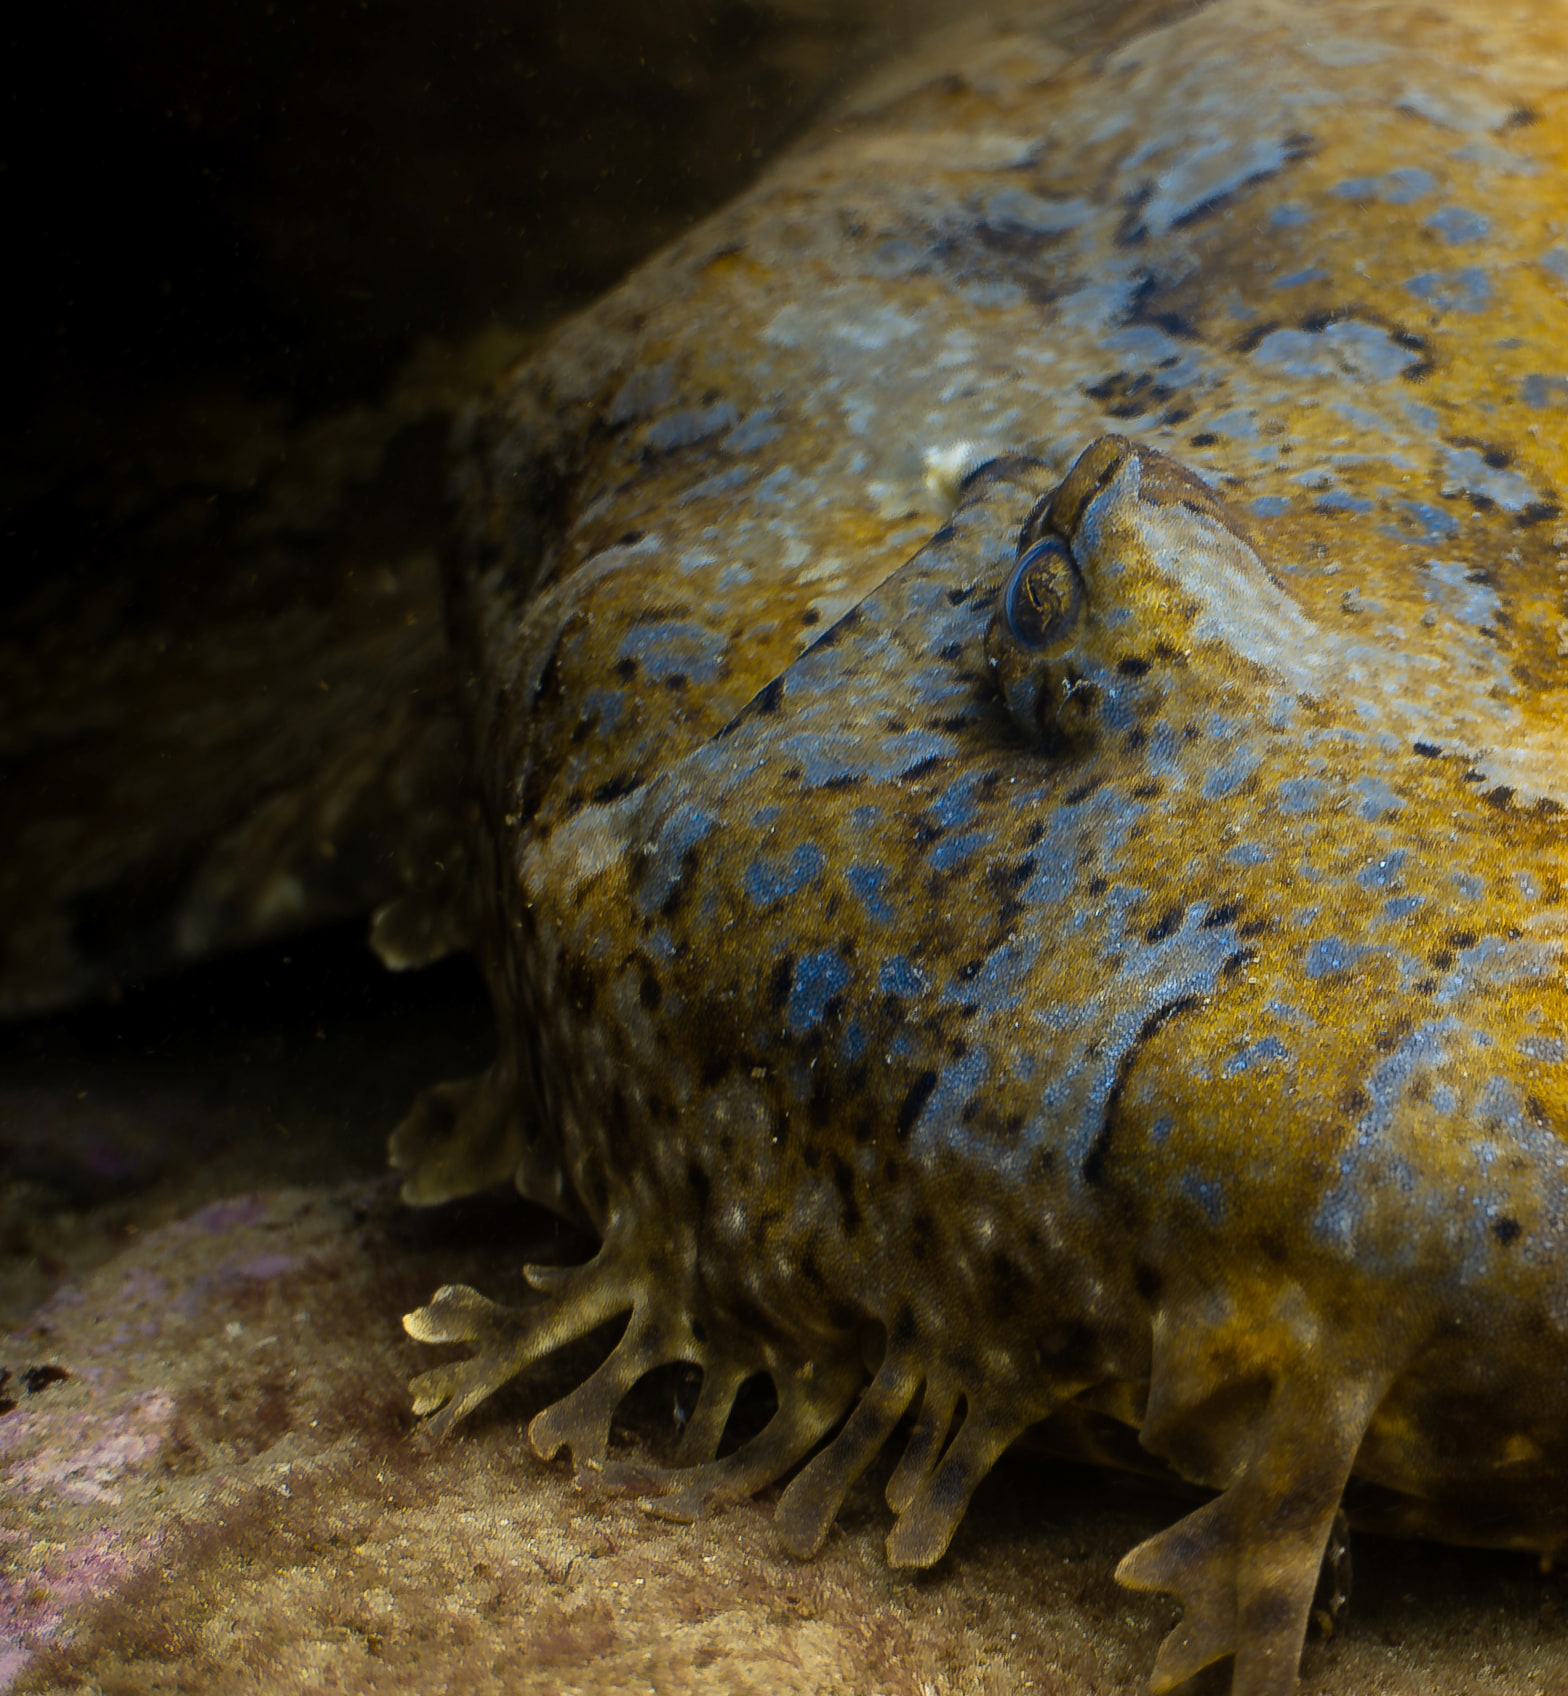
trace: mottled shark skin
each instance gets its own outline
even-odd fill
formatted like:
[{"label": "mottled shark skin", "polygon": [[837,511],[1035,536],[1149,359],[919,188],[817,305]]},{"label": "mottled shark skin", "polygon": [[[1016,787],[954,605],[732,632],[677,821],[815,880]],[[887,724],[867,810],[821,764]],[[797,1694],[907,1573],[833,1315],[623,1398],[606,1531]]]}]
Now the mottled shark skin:
[{"label": "mottled shark skin", "polygon": [[[1161,1692],[1229,1655],[1235,1696],[1289,1693],[1335,1512],[1406,1533],[1558,1553],[1568,1541],[1568,1001],[1564,981],[1568,532],[1558,522],[1568,404],[1568,17],[1555,5],[1218,2],[1076,61],[1018,25],[880,85],[732,206],[563,332],[468,425],[451,587],[483,792],[478,933],[502,1028],[494,1071],[425,1098],[393,1140],[411,1199],[430,1202],[502,1176],[590,1225],[604,1245],[585,1267],[530,1273],[545,1299],[519,1311],[451,1286],[406,1321],[415,1338],[475,1347],[415,1382],[416,1406],[442,1432],[532,1360],[618,1315],[627,1328],[603,1366],[529,1428],[537,1452],[599,1461],[619,1398],[651,1366],[684,1360],[704,1375],[661,1506],[677,1517],[794,1474],[777,1509],[787,1546],[812,1553],[857,1474],[896,1436],[889,1559],[922,1566],[942,1555],[980,1477],[1028,1425],[1129,1427],[1147,1453],[1216,1495],[1126,1557],[1119,1577],[1184,1605],[1152,1673]],[[718,1458],[737,1387],[768,1373],[780,1407],[760,1436]],[[925,451],[958,442],[939,464],[967,475],[945,524],[920,486]]]}]

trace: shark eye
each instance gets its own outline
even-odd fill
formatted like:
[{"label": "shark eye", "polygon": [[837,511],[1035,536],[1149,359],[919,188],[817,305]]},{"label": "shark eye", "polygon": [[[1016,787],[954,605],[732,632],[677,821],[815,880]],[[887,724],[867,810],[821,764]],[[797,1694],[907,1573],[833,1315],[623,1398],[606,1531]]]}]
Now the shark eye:
[{"label": "shark eye", "polygon": [[1066,544],[1059,537],[1049,536],[1031,546],[1019,559],[1005,590],[1003,608],[1008,630],[1021,645],[1034,649],[1044,647],[1063,636],[1076,621],[1080,597],[1078,575]]}]

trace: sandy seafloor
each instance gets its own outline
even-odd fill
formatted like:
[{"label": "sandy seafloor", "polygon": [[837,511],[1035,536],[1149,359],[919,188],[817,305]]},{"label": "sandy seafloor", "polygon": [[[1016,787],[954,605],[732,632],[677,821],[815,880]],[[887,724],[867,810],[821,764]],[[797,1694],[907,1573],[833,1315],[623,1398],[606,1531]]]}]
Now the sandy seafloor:
[{"label": "sandy seafloor", "polygon": [[[796,1564],[774,1548],[768,1496],[687,1528],[651,1518],[615,1476],[580,1479],[533,1459],[521,1431],[531,1413],[575,1382],[607,1338],[546,1364],[433,1453],[419,1443],[403,1386],[425,1363],[398,1318],[446,1281],[519,1300],[522,1262],[584,1252],[545,1217],[505,1193],[414,1214],[383,1171],[384,1138],[418,1088],[480,1067],[491,1050],[488,1007],[462,962],[403,979],[380,973],[353,924],[128,988],[113,1003],[15,1024],[0,1043],[0,1689],[100,1691],[852,1692],[856,1693],[1140,1692],[1172,1606],[1113,1584],[1117,1557],[1182,1510],[1139,1482],[1017,1455],[996,1468],[942,1564],[918,1577],[888,1571],[880,1472],[858,1486],[820,1558]],[[143,140],[120,165],[153,171],[143,221],[188,245],[99,264],[90,221],[113,211],[113,180],[53,248],[58,321],[5,428],[11,623],[22,630],[63,575],[94,587],[163,549],[176,494],[184,555],[217,568],[263,498],[294,505],[275,531],[308,561],[367,499],[392,501],[405,545],[434,550],[437,479],[405,476],[409,451],[435,462],[443,406],[644,252],[731,191],[903,13],[869,4],[671,7],[643,26],[607,7],[535,6],[511,22],[512,44],[536,31],[551,74],[510,112],[507,56],[485,50],[496,8],[454,8],[442,29],[406,16],[363,45],[351,8],[280,12],[325,67],[301,84],[289,40],[252,52],[260,5],[206,43],[195,8],[152,8],[139,57],[98,38],[96,64]],[[1352,1604],[1334,1638],[1310,1647],[1302,1689],[1339,1696],[1568,1692],[1568,1590],[1530,1558],[1356,1539]],[[667,1449],[690,1386],[667,1374],[642,1385],[617,1426],[614,1465],[627,1470]],[[446,119],[406,123],[411,75],[428,63]],[[38,61],[75,76],[78,116],[98,88],[76,59]],[[297,122],[247,127],[233,115],[289,104]],[[164,104],[184,141],[145,142]],[[312,453],[340,455],[314,479],[287,481]],[[411,368],[433,398],[407,407]],[[357,505],[320,495],[349,479]],[[210,73],[225,64],[250,107]]]}]

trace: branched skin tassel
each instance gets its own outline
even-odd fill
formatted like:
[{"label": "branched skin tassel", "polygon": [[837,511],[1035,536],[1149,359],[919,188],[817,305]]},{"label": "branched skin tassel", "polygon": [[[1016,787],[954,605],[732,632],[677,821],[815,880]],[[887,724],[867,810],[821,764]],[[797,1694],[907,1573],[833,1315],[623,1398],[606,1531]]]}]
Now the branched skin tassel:
[{"label": "branched skin tassel", "polygon": [[[1308,39],[1268,0],[1221,0],[1178,24],[1080,62],[1020,28],[947,77],[863,112],[557,338],[491,409],[464,450],[453,620],[466,650],[487,823],[473,855],[504,1052],[489,1077],[426,1097],[394,1140],[412,1199],[434,1201],[513,1171],[524,1192],[577,1216],[603,1243],[583,1268],[530,1274],[542,1299],[518,1311],[450,1286],[405,1321],[414,1338],[473,1349],[415,1381],[416,1408],[443,1432],[532,1361],[614,1318],[626,1328],[599,1370],[529,1427],[538,1454],[601,1461],[615,1405],[645,1371],[675,1361],[701,1368],[703,1388],[657,1501],[675,1519],[788,1478],[777,1512],[785,1546],[812,1555],[858,1475],[891,1443],[889,1560],[922,1567],[943,1555],[980,1479],[1028,1425],[1097,1410],[1133,1425],[1145,1450],[1215,1495],[1121,1562],[1121,1581],[1183,1603],[1151,1675],[1158,1692],[1229,1656],[1235,1696],[1287,1696],[1346,1482],[1381,1529],[1556,1552],[1568,1532],[1568,999],[1564,987],[1568,665],[1557,507],[1564,433],[1538,429],[1568,352],[1568,271],[1542,172],[1568,140],[1568,24],[1550,8],[1320,5]],[[935,533],[888,491],[919,484],[915,420],[937,440],[1020,444],[969,473]],[[740,1385],[761,1373],[778,1391],[772,1422],[732,1453],[722,1441]]]}]

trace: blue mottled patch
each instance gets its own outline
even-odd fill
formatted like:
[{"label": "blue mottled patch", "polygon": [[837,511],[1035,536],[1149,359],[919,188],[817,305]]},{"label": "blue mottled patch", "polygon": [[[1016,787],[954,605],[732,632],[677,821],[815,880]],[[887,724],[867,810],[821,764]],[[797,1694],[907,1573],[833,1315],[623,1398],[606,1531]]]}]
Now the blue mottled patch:
[{"label": "blue mottled patch", "polygon": [[1334,186],[1331,192],[1338,197],[1360,201],[1375,201],[1396,205],[1410,204],[1435,190],[1437,181],[1429,171],[1418,167],[1404,167],[1380,175],[1347,179]]},{"label": "blue mottled patch", "polygon": [[1483,215],[1467,208],[1451,206],[1441,209],[1426,220],[1426,225],[1452,244],[1470,243],[1484,239],[1490,232],[1490,221]]},{"label": "blue mottled patch", "polygon": [[1450,511],[1427,502],[1403,501],[1398,504],[1398,510],[1414,529],[1417,539],[1430,542],[1447,539],[1458,532],[1459,519]]},{"label": "blue mottled patch", "polygon": [[890,923],[895,918],[895,910],[884,893],[888,873],[884,866],[859,864],[849,867],[845,874],[846,881],[862,902],[868,919],[880,924]]},{"label": "blue mottled patch", "polygon": [[1248,1046],[1232,1057],[1223,1068],[1223,1075],[1230,1078],[1239,1075],[1258,1065],[1281,1062],[1289,1059],[1289,1049],[1276,1037],[1266,1037]]},{"label": "blue mottled patch", "polygon": [[1440,312],[1454,311],[1475,314],[1483,312],[1492,298],[1492,282],[1484,267],[1469,266],[1451,270],[1435,270],[1419,274],[1406,282],[1405,287],[1410,293]]},{"label": "blue mottled patch", "polygon": [[1332,273],[1323,267],[1312,266],[1307,268],[1295,271],[1275,279],[1271,286],[1276,289],[1289,289],[1329,277]]},{"label": "blue mottled patch", "polygon": [[1180,1187],[1183,1194],[1197,1205],[1211,1225],[1218,1226],[1224,1223],[1227,1213],[1222,1187],[1217,1180],[1199,1178],[1193,1175],[1188,1175],[1182,1179]]},{"label": "blue mottled patch", "polygon": [[1568,377],[1536,373],[1526,376],[1521,385],[1521,398],[1526,405],[1537,409],[1558,408],[1568,408]]},{"label": "blue mottled patch", "polygon": [[1364,888],[1382,890],[1394,886],[1399,879],[1407,856],[1407,850],[1399,849],[1367,864],[1357,875],[1357,882]]},{"label": "blue mottled patch", "polygon": [[796,963],[786,1011],[787,1024],[792,1035],[798,1037],[813,1029],[821,1022],[829,1002],[849,985],[852,975],[850,965],[833,949],[823,949],[804,956]]},{"label": "blue mottled patch", "polygon": [[759,907],[767,907],[792,894],[818,877],[825,863],[825,855],[816,843],[801,843],[788,855],[761,855],[747,868],[744,881],[749,898]]},{"label": "blue mottled patch", "polygon": [[929,986],[928,980],[918,968],[903,955],[895,955],[883,962],[878,975],[878,987],[883,993],[895,995],[905,999],[914,999],[924,994]]},{"label": "blue mottled patch", "polygon": [[690,803],[683,803],[672,810],[653,842],[646,875],[635,898],[642,913],[656,912],[663,907],[683,875],[685,856],[714,829],[717,822],[714,813]]},{"label": "blue mottled patch", "polygon": [[1281,811],[1293,815],[1310,813],[1320,807],[1327,793],[1327,785],[1323,780],[1315,778],[1296,778],[1283,781],[1278,787],[1278,804]]},{"label": "blue mottled patch", "polygon": [[1233,751],[1223,763],[1211,772],[1205,780],[1201,792],[1205,799],[1217,799],[1232,793],[1248,779],[1261,763],[1261,753],[1251,748],[1242,747]]},{"label": "blue mottled patch", "polygon": [[1321,938],[1312,944],[1308,950],[1304,966],[1308,976],[1315,979],[1350,969],[1354,965],[1370,951],[1366,948],[1337,937]]}]

